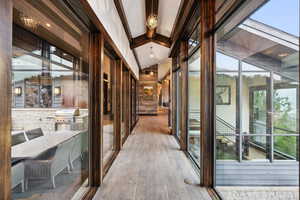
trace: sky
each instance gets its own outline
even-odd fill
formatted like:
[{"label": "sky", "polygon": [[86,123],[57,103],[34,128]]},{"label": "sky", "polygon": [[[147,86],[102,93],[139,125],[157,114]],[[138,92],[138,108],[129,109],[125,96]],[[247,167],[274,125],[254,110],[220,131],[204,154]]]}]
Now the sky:
[{"label": "sky", "polygon": [[281,30],[299,37],[299,12],[300,7],[299,6],[299,2],[300,0],[271,0],[254,13],[251,17],[251,18],[266,24],[272,26]]}]

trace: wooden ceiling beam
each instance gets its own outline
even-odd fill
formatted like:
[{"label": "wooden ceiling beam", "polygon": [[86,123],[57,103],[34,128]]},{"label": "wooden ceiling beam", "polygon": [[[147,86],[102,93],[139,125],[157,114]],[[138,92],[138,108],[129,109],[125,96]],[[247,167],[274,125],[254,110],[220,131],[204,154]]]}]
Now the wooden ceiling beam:
[{"label": "wooden ceiling beam", "polygon": [[155,37],[152,39],[153,42],[166,47],[169,48],[171,47],[171,39],[163,35],[156,33]]},{"label": "wooden ceiling beam", "polygon": [[[154,15],[158,16],[158,10],[159,0],[145,0],[146,14],[146,21],[151,14]],[[156,28],[154,29],[149,29],[147,26],[147,30],[146,35],[148,38],[153,38],[155,36],[156,32]]]},{"label": "wooden ceiling beam", "polygon": [[145,44],[151,41],[151,39],[146,36],[148,35],[144,34],[142,35],[141,35],[137,37],[132,39],[132,42],[130,46],[132,50],[133,49],[136,48]]},{"label": "wooden ceiling beam", "polygon": [[130,46],[132,50],[133,49],[148,43],[151,42],[153,42],[166,47],[169,48],[171,47],[171,42],[170,38],[167,37],[157,33],[155,35],[153,38],[148,38],[146,34],[148,33],[144,34],[132,39],[132,42]]},{"label": "wooden ceiling beam", "polygon": [[130,43],[132,39],[132,36],[129,26],[125,13],[123,5],[121,1],[122,0],[114,0],[115,5],[119,15],[124,28],[129,41]]}]

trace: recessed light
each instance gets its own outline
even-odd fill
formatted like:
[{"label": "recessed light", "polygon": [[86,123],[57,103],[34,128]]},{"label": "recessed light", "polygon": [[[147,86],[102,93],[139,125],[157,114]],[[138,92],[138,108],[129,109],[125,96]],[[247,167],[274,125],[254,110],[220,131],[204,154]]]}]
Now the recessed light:
[{"label": "recessed light", "polygon": [[46,24],[47,27],[51,27],[51,24],[47,23]]}]

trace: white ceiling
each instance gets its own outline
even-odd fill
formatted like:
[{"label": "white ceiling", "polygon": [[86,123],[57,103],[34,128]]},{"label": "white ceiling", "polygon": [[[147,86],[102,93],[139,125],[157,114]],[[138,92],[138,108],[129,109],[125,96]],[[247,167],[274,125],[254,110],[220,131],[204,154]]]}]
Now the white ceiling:
[{"label": "white ceiling", "polygon": [[181,0],[160,0],[159,3],[158,17],[159,23],[157,30],[157,32],[165,36],[170,37],[176,18],[178,11],[180,6]]},{"label": "white ceiling", "polygon": [[[122,0],[124,10],[129,26],[131,34],[133,38],[142,35],[146,33],[146,29],[145,22],[146,24],[145,4],[145,0]],[[180,6],[181,0],[159,0],[158,20],[158,24],[157,33],[161,34],[165,36],[170,37],[176,18],[178,11]],[[168,58],[169,52],[170,49],[160,45],[153,43],[148,43],[135,49],[140,63],[142,68],[145,68],[158,63]],[[155,55],[156,55],[154,59],[150,58],[150,50],[151,44],[153,47],[153,51]]]},{"label": "white ceiling", "polygon": [[[137,56],[141,64],[141,68],[143,69],[159,63],[167,58],[168,58],[169,52],[170,49],[168,48],[152,42],[151,42],[136,48],[136,50]],[[151,48],[151,47],[153,48],[154,58],[150,58]]]},{"label": "white ceiling", "polygon": [[124,10],[129,26],[132,37],[134,38],[143,34],[146,32],[146,28],[145,23],[146,19],[145,12],[145,0],[134,0],[136,1],[130,0],[122,0],[122,2]]}]

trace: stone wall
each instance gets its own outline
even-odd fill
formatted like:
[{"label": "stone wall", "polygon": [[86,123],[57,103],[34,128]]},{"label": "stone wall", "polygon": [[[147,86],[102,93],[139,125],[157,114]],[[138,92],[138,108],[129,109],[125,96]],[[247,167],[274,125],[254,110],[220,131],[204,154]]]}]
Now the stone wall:
[{"label": "stone wall", "polygon": [[[28,130],[38,128],[42,128],[43,132],[45,135],[55,131],[55,122],[54,118],[55,112],[60,109],[56,109],[52,108],[47,109],[43,108],[22,108],[18,109],[12,109],[12,131],[23,130]],[[88,114],[88,110],[86,109],[80,109],[80,114],[82,115],[86,115]]]}]

